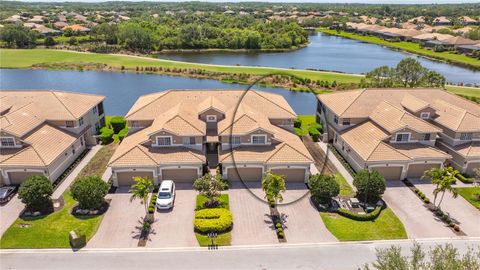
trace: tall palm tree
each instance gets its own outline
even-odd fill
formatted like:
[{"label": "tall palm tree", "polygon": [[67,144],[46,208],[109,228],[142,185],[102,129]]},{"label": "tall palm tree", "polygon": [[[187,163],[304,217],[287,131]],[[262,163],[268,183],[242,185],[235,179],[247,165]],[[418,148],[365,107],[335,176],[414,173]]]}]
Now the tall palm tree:
[{"label": "tall palm tree", "polygon": [[421,179],[429,178],[431,183],[435,185],[435,188],[433,192],[434,198],[433,204],[435,205],[438,194],[440,192],[439,187],[439,186],[444,174],[444,172],[442,169],[438,168],[432,168],[429,170],[425,171]]},{"label": "tall palm tree", "polygon": [[144,205],[146,215],[148,218],[148,198],[150,193],[153,188],[153,182],[147,177],[144,178],[140,177],[134,177],[133,179],[135,183],[136,184],[132,185],[130,190],[128,191],[132,193],[132,194],[130,198],[130,202],[131,202],[137,199],[140,199],[142,204]]}]

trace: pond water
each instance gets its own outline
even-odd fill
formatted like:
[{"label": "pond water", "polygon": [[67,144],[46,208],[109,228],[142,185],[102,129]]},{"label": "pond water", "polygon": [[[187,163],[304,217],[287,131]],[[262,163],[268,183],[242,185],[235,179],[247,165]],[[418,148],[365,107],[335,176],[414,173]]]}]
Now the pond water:
[{"label": "pond water", "polygon": [[[107,114],[112,115],[125,115],[140,95],[172,89],[246,89],[247,85],[230,84],[224,83],[214,80],[144,74],[88,71],[64,71],[42,70],[18,69],[0,69],[0,89],[52,89],[96,94],[106,96],[104,103]],[[282,95],[288,102],[297,114],[314,114],[316,109],[316,98],[313,94],[304,92],[294,92],[279,88],[258,87],[254,89]]]},{"label": "pond water", "polygon": [[311,43],[305,48],[289,52],[277,53],[253,52],[189,52],[160,54],[159,58],[182,61],[213,64],[217,64],[251,66],[260,66],[290,68],[303,69],[314,69],[336,71],[351,73],[366,73],[377,67],[385,65],[393,67],[401,60],[407,57],[411,57],[417,59],[423,66],[436,71],[445,76],[448,82],[456,83],[460,82],[474,84],[480,84],[480,71],[475,71],[465,68],[427,59],[416,55],[394,50],[374,44],[365,43],[355,40],[332,36],[320,33],[315,33],[309,37]]}]

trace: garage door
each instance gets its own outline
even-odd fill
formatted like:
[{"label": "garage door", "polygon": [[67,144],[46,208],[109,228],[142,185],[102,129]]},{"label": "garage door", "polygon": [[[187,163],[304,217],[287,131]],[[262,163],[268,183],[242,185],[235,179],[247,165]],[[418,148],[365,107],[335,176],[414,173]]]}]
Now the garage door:
[{"label": "garage door", "polygon": [[198,173],[197,169],[166,169],[162,170],[162,180],[172,180],[176,182],[182,182],[193,183],[198,177]]},{"label": "garage door", "polygon": [[8,174],[10,181],[11,184],[14,185],[19,185],[26,179],[36,175],[43,175],[42,173],[36,172],[9,172]]},{"label": "garage door", "polygon": [[387,180],[402,180],[400,179],[401,177],[402,167],[376,167],[371,169],[377,171]]},{"label": "garage door", "polygon": [[475,175],[475,171],[473,170],[477,169],[475,168],[480,169],[480,163],[469,163],[467,166],[465,173],[466,174],[470,176],[474,176]]},{"label": "garage door", "polygon": [[[238,181],[242,180],[243,181],[256,181],[260,182],[262,178],[262,168],[237,168],[237,170],[234,169],[236,168],[229,168],[227,171],[227,179],[231,181]],[[238,169],[238,174],[237,172]]]},{"label": "garage door", "polygon": [[4,182],[2,173],[0,171],[0,186],[3,186],[5,183]]},{"label": "garage door", "polygon": [[305,169],[272,169],[271,172],[275,174],[285,176],[285,180],[288,182],[305,182]]},{"label": "garage door", "polygon": [[423,176],[424,172],[432,168],[439,168],[440,166],[440,164],[411,164],[408,169],[407,176],[407,178],[419,178]]},{"label": "garage door", "polygon": [[134,177],[147,177],[151,180],[153,181],[153,172],[152,172],[133,171],[135,172],[118,172],[116,173],[118,186],[129,186],[136,183],[133,180]]}]

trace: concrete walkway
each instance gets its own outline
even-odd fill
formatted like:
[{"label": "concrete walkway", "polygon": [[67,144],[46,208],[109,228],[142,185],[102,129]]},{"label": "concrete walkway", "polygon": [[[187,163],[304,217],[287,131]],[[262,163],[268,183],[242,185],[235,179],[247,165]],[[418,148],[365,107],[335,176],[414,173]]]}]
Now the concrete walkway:
[{"label": "concrete walkway", "polygon": [[55,190],[52,196],[53,199],[57,199],[60,198],[64,191],[70,186],[81,171],[88,163],[93,157],[103,146],[101,145],[94,145],[87,154],[67,177],[63,181]]},{"label": "concrete walkway", "polygon": [[316,143],[321,147],[319,148],[325,152],[323,153],[327,153],[327,157],[330,162],[334,165],[337,170],[346,180],[355,192],[357,190],[353,184],[353,178],[351,175],[345,168],[341,161],[337,158],[333,152],[328,149],[327,143],[321,142]]},{"label": "concrete walkway", "polygon": [[0,206],[0,238],[4,233],[14,222],[18,217],[22,210],[23,210],[25,206],[18,197],[18,195],[15,195],[7,204],[3,205]]}]

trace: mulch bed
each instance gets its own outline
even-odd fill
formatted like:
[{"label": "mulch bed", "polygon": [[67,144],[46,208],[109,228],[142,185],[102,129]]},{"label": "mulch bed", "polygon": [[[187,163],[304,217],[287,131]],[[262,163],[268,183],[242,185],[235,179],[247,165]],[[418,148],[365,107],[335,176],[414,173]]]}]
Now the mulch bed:
[{"label": "mulch bed", "polygon": [[28,219],[41,217],[59,211],[64,207],[65,203],[62,196],[58,199],[51,200],[51,204],[50,204],[46,207],[45,208],[38,211],[36,211],[28,209],[23,209],[19,216],[20,218],[24,219]]},{"label": "mulch bed", "polygon": [[79,206],[77,203],[73,208],[72,206],[71,214],[76,217],[90,217],[102,215],[107,211],[110,205],[111,199],[105,199],[101,206],[98,210],[94,210],[98,212],[92,213],[91,211],[87,214],[81,214],[77,213],[77,210],[79,210]]}]

